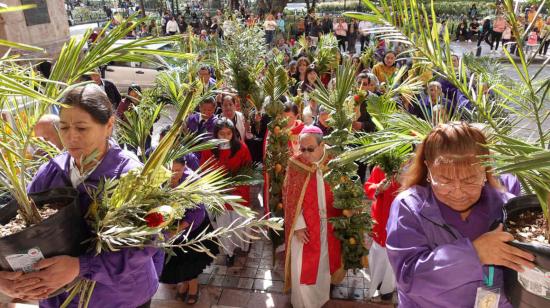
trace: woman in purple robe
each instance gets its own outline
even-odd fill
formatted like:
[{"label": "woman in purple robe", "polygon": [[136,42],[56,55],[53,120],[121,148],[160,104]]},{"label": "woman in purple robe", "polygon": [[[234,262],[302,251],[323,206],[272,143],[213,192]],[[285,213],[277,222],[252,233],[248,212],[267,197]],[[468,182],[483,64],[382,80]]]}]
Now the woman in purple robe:
[{"label": "woman in purple robe", "polygon": [[[210,265],[214,259],[205,252],[196,251],[190,248],[185,248],[185,251],[178,249],[174,249],[174,255],[166,255],[166,262],[160,278],[161,283],[173,284],[177,285],[176,299],[182,300],[191,306],[199,300],[199,290],[198,277],[208,265]],[[187,235],[186,241],[192,240],[200,236],[203,231],[212,232],[213,230],[206,210],[203,204],[199,204],[196,208],[185,212],[185,215],[178,225],[178,231]],[[198,176],[191,168],[187,166],[188,163],[185,157],[181,157],[173,161],[172,166],[172,176],[170,184],[173,188],[178,186],[187,179],[193,179]],[[217,243],[213,241],[208,240],[201,243],[214,255],[218,255],[219,250]],[[184,241],[183,235],[175,241],[180,242]]]},{"label": "woman in purple robe", "polygon": [[[38,192],[54,188],[72,186],[78,190],[83,214],[87,212],[91,199],[87,190],[96,188],[101,181],[107,178],[118,178],[130,170],[141,165],[134,155],[122,149],[110,139],[115,121],[112,105],[103,90],[95,84],[75,88],[68,92],[63,101],[66,107],[62,107],[60,113],[60,136],[66,151],[40,167],[28,189],[29,193]],[[52,292],[66,286],[76,278],[85,278],[96,282],[89,304],[89,308],[128,307],[149,307],[152,298],[158,287],[158,277],[163,255],[159,249],[154,248],[134,249],[127,248],[116,252],[103,252],[97,255],[93,252],[77,257],[63,255],[41,260],[35,266],[36,272],[24,274],[13,281],[13,293],[8,295],[26,299],[38,299],[40,307],[60,307],[68,295],[67,291],[55,297],[47,298]],[[93,161],[83,166],[82,162],[94,152],[96,157]],[[78,295],[68,307],[78,307]]]},{"label": "woman in purple robe", "polygon": [[490,167],[484,166],[480,156],[489,154],[486,139],[481,130],[469,124],[456,122],[439,125],[429,134],[417,150],[414,160],[404,176],[403,190],[393,202],[387,226],[387,253],[397,279],[400,307],[473,307],[479,287],[500,288],[499,307],[511,307],[503,291],[503,266],[521,272],[523,267],[532,268],[534,257],[530,254],[507,244],[514,236],[502,230],[503,205],[511,196],[492,174]]}]

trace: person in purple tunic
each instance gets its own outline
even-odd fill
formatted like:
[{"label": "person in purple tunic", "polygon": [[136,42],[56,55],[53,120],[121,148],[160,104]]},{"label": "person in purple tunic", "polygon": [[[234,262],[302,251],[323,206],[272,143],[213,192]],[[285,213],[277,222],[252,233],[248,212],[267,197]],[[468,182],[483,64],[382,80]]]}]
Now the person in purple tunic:
[{"label": "person in purple tunic", "polygon": [[200,102],[199,108],[199,112],[195,112],[194,114],[190,115],[187,121],[187,127],[189,131],[194,133],[201,134],[207,134],[207,138],[209,139],[213,138],[212,133],[214,129],[215,123],[215,118],[214,114],[216,110],[216,103],[213,98],[207,98]]},{"label": "person in purple tunic", "polygon": [[483,165],[479,155],[489,155],[485,137],[480,129],[464,122],[453,122],[435,127],[418,148],[414,160],[403,176],[403,191],[393,201],[387,227],[387,240],[386,245],[389,259],[396,276],[400,307],[473,307],[479,287],[500,288],[499,307],[511,307],[503,291],[503,266],[521,272],[523,267],[532,268],[534,257],[530,254],[507,244],[514,237],[502,230],[503,205],[511,196],[492,174],[491,169]]},{"label": "person in purple tunic", "polygon": [[[159,281],[164,283],[177,285],[176,299],[180,299],[188,304],[193,305],[198,301],[199,293],[198,277],[208,265],[212,264],[213,258],[205,252],[199,252],[186,247],[185,251],[178,249],[174,250],[175,255],[166,256],[166,262]],[[188,234],[187,241],[198,237],[206,229],[208,233],[213,231],[207,212],[203,204],[199,204],[195,209],[186,211],[184,218],[178,223],[178,231]],[[172,176],[170,185],[174,188],[178,186],[186,179],[197,177],[193,170],[189,168],[185,157],[181,157],[173,161],[172,166]],[[204,241],[202,244],[214,255],[218,254],[219,250],[218,245],[212,241]],[[175,240],[180,242],[184,239],[182,237]]]},{"label": "person in purple tunic", "polygon": [[[82,214],[86,213],[91,202],[87,189],[93,189],[105,178],[118,178],[130,170],[140,166],[134,155],[121,149],[111,138],[115,120],[112,104],[99,86],[90,84],[76,88],[68,92],[62,101],[67,107],[62,107],[60,113],[60,137],[67,151],[41,166],[28,188],[29,193],[38,192],[59,187],[71,186],[78,189]],[[24,274],[14,282],[18,297],[28,299],[40,299],[39,307],[60,307],[69,294],[66,292],[48,299],[50,293],[65,286],[78,277],[95,281],[96,285],[89,304],[89,308],[149,307],[151,299],[158,287],[158,274],[163,256],[159,249],[154,248],[134,249],[127,248],[116,252],[103,252],[98,255],[92,252],[79,257],[57,256],[39,261],[35,266],[36,272]],[[81,165],[83,160],[95,151],[97,151],[96,160],[86,165]],[[78,297],[71,302],[70,307],[78,307]]]}]

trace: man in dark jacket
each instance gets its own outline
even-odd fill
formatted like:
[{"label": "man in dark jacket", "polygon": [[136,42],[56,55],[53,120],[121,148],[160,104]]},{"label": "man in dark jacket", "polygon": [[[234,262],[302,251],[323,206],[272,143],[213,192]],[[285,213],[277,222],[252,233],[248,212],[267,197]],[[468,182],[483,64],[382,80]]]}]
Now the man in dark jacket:
[{"label": "man in dark jacket", "polygon": [[333,21],[331,19],[328,15],[324,15],[322,22],[322,30],[323,34],[327,34],[331,32],[332,32],[333,25]]},{"label": "man in dark jacket", "polygon": [[[357,78],[358,85],[360,90],[366,92],[367,94],[363,100],[364,101],[359,102],[359,116],[357,120],[352,123],[352,127],[356,132],[360,132],[371,133],[376,131],[376,126],[373,121],[371,116],[368,111],[368,107],[367,104],[369,96],[377,96],[377,90],[379,81],[375,75],[371,73],[360,73]],[[368,167],[366,163],[361,162],[357,161],[358,167],[357,173],[360,178],[362,183],[364,183],[366,179],[366,175]]]},{"label": "man in dark jacket", "polygon": [[112,104],[115,111],[118,107],[118,106],[121,101],[121,96],[118,90],[114,84],[110,81],[101,78],[100,71],[96,70],[86,75],[84,75],[83,79],[88,80],[92,80],[104,90]]},{"label": "man in dark jacket", "polygon": [[360,103],[359,107],[360,115],[358,119],[353,122],[352,126],[355,131],[370,132],[376,131],[376,127],[373,121],[371,116],[367,110],[367,106],[368,96],[377,95],[376,90],[378,86],[378,80],[374,74],[368,73],[362,73],[358,75],[357,80],[359,84],[360,89],[367,92],[367,95],[364,100]]}]

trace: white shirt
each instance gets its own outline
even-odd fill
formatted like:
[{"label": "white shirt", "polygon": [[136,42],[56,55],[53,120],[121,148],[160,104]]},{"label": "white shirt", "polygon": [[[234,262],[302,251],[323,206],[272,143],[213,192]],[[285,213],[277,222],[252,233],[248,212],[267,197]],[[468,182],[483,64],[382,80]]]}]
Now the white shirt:
[{"label": "white shirt", "polygon": [[77,166],[74,157],[70,157],[70,178],[73,188],[76,188],[85,181],[90,174],[96,169],[100,162],[97,163],[92,169],[87,172],[83,173],[82,174]]},{"label": "white shirt", "polygon": [[365,21],[360,21],[358,25],[358,29],[361,34],[367,34],[366,31],[373,29],[373,24],[371,22]]},{"label": "white shirt", "polygon": [[169,20],[166,26],[166,32],[168,33],[172,32],[179,33],[179,28],[177,22],[174,20]]},{"label": "white shirt", "polygon": [[276,21],[272,20],[267,20],[265,21],[264,22],[264,30],[269,31],[274,31],[276,29],[277,25]]}]

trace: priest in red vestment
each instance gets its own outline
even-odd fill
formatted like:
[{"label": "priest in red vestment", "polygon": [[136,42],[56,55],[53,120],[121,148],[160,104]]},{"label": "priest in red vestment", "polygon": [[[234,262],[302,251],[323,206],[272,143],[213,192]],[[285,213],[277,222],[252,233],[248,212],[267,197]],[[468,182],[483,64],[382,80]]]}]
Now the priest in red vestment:
[{"label": "priest in red vestment", "polygon": [[283,190],[283,204],[285,212],[285,245],[286,249],[285,262],[285,291],[291,290],[291,304],[295,307],[319,308],[329,300],[330,292],[331,275],[341,268],[341,248],[339,240],[334,236],[333,226],[327,219],[334,217],[341,216],[341,211],[333,207],[333,195],[329,186],[324,180],[323,173],[329,160],[322,140],[323,136],[322,131],[316,126],[307,126],[302,131],[299,137],[299,149],[301,153],[291,158],[288,163]]}]

